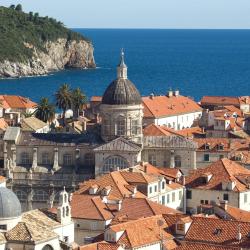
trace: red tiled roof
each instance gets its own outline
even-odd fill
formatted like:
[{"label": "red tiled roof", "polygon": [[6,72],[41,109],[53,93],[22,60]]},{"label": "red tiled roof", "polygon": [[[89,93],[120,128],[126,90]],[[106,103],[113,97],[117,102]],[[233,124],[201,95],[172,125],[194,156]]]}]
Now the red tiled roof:
[{"label": "red tiled roof", "polygon": [[[234,182],[235,184],[233,191],[243,191],[248,190],[248,185],[243,183],[240,177],[245,178],[250,177],[250,171],[237,163],[225,158],[213,163],[207,167],[203,169],[199,169],[195,171],[191,175],[187,176],[186,181],[186,186],[190,188],[203,189],[222,190],[222,182]],[[211,179],[207,182],[204,182],[204,177],[202,176],[206,173],[211,173],[212,175]]]},{"label": "red tiled roof", "polygon": [[8,125],[8,124],[5,120],[4,118],[0,118],[0,129],[4,131],[7,129]]},{"label": "red tiled roof", "polygon": [[[124,231],[126,240],[125,242],[123,237],[124,235],[121,237],[122,241],[118,240],[117,244],[122,243],[130,242],[128,247],[132,246],[131,247],[133,248],[149,244],[153,244],[159,242],[161,239],[161,232],[165,240],[170,239],[168,240],[173,240],[173,236],[164,229],[168,226],[167,225],[163,217],[159,215],[158,215],[150,217],[140,219],[133,221],[131,221],[115,225],[110,226],[110,230],[114,231],[115,232],[120,232]],[[158,226],[158,224],[159,220],[161,220],[163,224],[161,227],[162,229],[160,234],[159,224]]]},{"label": "red tiled roof", "polygon": [[228,105],[232,105],[239,106],[239,101],[238,97],[221,96],[203,96],[201,100],[201,105],[223,105],[221,106]]},{"label": "red tiled roof", "polygon": [[121,209],[120,211],[114,212],[114,217],[115,216],[112,222],[114,224],[131,220],[134,220],[145,217],[150,217],[154,215],[171,214],[181,213],[180,212],[174,209],[168,207],[149,200],[145,198],[125,198],[122,202]]},{"label": "red tiled roof", "polygon": [[103,241],[101,242],[99,242],[86,245],[80,246],[78,250],[118,250],[120,246],[115,243],[110,243]]},{"label": "red tiled roof", "polygon": [[[108,196],[108,199],[119,200],[123,199],[124,197],[128,197],[132,195],[132,192],[126,187],[130,185],[129,184],[124,178],[119,171],[116,171],[111,173],[103,175],[99,179],[95,179],[87,181],[81,184],[79,190],[75,193],[82,194],[88,194],[91,187],[91,186],[96,185],[99,187],[96,195],[100,195],[102,190],[107,186],[111,186],[111,190]],[[135,195],[136,198],[145,197],[143,194],[138,191],[137,191]]]},{"label": "red tiled roof", "polygon": [[[185,241],[207,243],[212,244],[216,244],[234,246],[250,247],[250,238],[248,237],[250,230],[250,223],[244,222],[225,220],[209,218],[199,217],[193,217],[193,221],[185,237]],[[240,241],[236,238],[239,232],[240,231],[242,237]]]},{"label": "red tiled roof", "polygon": [[85,195],[73,194],[71,204],[72,211],[71,211],[73,219],[74,218],[88,219],[97,220],[108,220],[113,218],[113,217],[112,213],[108,210],[106,204],[102,202],[101,198],[99,197],[94,197],[90,195]]},{"label": "red tiled roof", "polygon": [[153,124],[152,124],[148,125],[148,126],[144,128],[143,132],[144,136],[162,136],[179,135],[180,137],[180,134],[173,129],[171,128],[169,128],[165,126],[161,126]]},{"label": "red tiled roof", "polygon": [[187,97],[179,95],[180,96],[174,96],[170,97],[166,96],[154,96],[153,98],[149,97],[143,97],[142,100],[144,107],[144,117],[149,118],[157,118],[169,116],[174,116],[180,114],[190,113],[200,111],[202,111],[201,107],[194,101],[191,99]]},{"label": "red tiled roof", "polygon": [[[207,138],[193,138],[193,142],[194,141],[198,144],[198,148],[197,151],[230,151],[230,139],[226,138],[215,138],[209,137]],[[219,150],[219,145],[223,145],[223,150]],[[209,145],[209,149],[206,150],[205,147],[205,145]]]},{"label": "red tiled roof", "polygon": [[232,247],[226,246],[220,245],[222,246],[216,245],[202,243],[190,242],[185,242],[179,246],[174,249],[177,250],[240,250],[240,248],[238,247]]},{"label": "red tiled roof", "polygon": [[177,168],[172,168],[160,167],[156,167],[148,163],[143,163],[143,165],[139,165],[135,167],[139,169],[139,170],[144,172],[148,174],[153,174],[168,177],[172,177],[170,178],[176,179],[179,172],[182,174],[181,170]]},{"label": "red tiled roof", "polygon": [[35,108],[37,104],[29,99],[21,96],[9,95],[2,95],[1,97],[0,95],[0,100],[2,100],[4,108],[22,109],[31,108]]},{"label": "red tiled roof", "polygon": [[90,101],[93,102],[101,102],[102,100],[102,96],[92,96]]},{"label": "red tiled roof", "polygon": [[[250,222],[250,212],[248,211],[243,210],[239,208],[228,205],[227,206],[226,210],[224,210],[230,217],[230,218],[238,221],[249,222]],[[219,208],[223,209],[222,207]]]},{"label": "red tiled roof", "polygon": [[189,128],[184,129],[180,130],[175,131],[180,135],[187,137],[192,137],[196,135],[203,135],[205,134],[203,130],[201,129],[203,128],[197,127],[192,127],[190,128]]}]

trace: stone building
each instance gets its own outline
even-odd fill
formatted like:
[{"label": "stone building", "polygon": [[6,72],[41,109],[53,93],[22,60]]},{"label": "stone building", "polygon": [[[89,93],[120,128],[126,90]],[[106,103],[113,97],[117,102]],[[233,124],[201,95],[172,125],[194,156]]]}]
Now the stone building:
[{"label": "stone building", "polygon": [[4,170],[7,177],[8,177],[7,186],[12,188],[16,193],[21,201],[24,210],[28,210],[32,208],[40,208],[48,205],[52,206],[54,202],[58,202],[58,192],[64,185],[68,191],[72,191],[77,187],[78,183],[90,178],[112,171],[132,167],[142,161],[150,162],[153,165],[161,167],[177,167],[182,169],[186,173],[190,170],[196,168],[196,151],[197,145],[190,140],[178,135],[162,136],[143,136],[142,124],[143,116],[143,108],[141,95],[132,82],[127,77],[127,67],[124,61],[124,54],[122,51],[120,63],[117,68],[117,79],[111,82],[104,93],[100,107],[100,116],[101,120],[100,124],[96,124],[97,129],[88,130],[81,134],[63,133],[59,134],[51,133],[43,133],[21,132],[19,128],[10,128],[6,133],[4,139]]}]

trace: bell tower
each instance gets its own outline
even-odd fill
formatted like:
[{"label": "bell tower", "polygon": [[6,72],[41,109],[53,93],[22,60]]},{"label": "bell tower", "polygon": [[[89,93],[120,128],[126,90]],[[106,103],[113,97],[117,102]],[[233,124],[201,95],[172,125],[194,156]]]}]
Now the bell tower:
[{"label": "bell tower", "polygon": [[58,222],[59,220],[61,224],[66,224],[71,222],[71,208],[69,202],[69,198],[68,194],[65,189],[65,186],[64,189],[59,195],[59,205],[57,209],[57,216]]},{"label": "bell tower", "polygon": [[123,79],[127,79],[127,67],[124,60],[124,51],[122,48],[120,56],[120,62],[117,67],[117,77],[118,79],[122,78]]}]

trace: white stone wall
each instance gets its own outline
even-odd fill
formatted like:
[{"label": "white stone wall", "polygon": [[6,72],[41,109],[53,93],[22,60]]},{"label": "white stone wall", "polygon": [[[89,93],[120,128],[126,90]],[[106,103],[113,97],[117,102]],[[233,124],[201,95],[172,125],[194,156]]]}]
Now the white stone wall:
[{"label": "white stone wall", "polygon": [[[196,162],[197,168],[203,168],[208,166],[212,163],[217,161],[221,159],[223,155],[223,158],[227,158],[229,154],[227,153],[229,152],[221,151],[214,152],[206,151],[197,151],[196,154]],[[204,161],[204,156],[205,154],[209,154],[209,161]]]},{"label": "white stone wall", "polygon": [[[18,223],[19,222],[21,221],[21,217],[17,217],[15,218],[5,218],[7,219],[1,218],[0,221],[0,225],[6,225],[7,229],[7,230],[8,231],[15,227]],[[6,231],[6,230],[0,230],[0,232],[2,232]]]},{"label": "white stone wall", "polygon": [[68,237],[68,242],[70,245],[73,241],[74,243],[74,223],[73,221],[65,225],[61,225],[60,227],[54,228],[54,230],[53,231],[58,235],[60,240],[63,241],[64,241],[64,237]]},{"label": "white stone wall", "polygon": [[245,204],[244,203],[244,198],[243,193],[236,192],[232,191],[209,190],[201,189],[188,189],[192,191],[192,199],[186,199],[187,203],[187,209],[193,208],[197,208],[201,203],[199,202],[202,200],[208,200],[208,203],[214,202],[218,204],[220,200],[223,200],[223,195],[228,193],[229,197],[228,204],[232,206],[247,210],[249,211],[250,209],[249,205],[250,199],[250,191],[246,193],[248,193],[249,199],[248,197],[249,202]]},{"label": "white stone wall", "polygon": [[[159,118],[155,118],[154,123],[157,125],[164,125],[172,128],[176,130],[184,129],[185,128],[189,128],[193,125],[194,121],[195,120],[200,117],[201,117],[202,113],[202,111],[198,111],[196,112],[188,113],[179,115],[169,116]],[[148,125],[152,122],[152,118],[144,118],[144,123]]]},{"label": "white stone wall", "polygon": [[110,224],[111,220],[106,221],[90,220],[77,218],[73,218],[74,223],[75,227],[75,242],[81,245],[82,244],[84,244],[84,238],[87,237],[94,237],[104,232],[106,226]]}]

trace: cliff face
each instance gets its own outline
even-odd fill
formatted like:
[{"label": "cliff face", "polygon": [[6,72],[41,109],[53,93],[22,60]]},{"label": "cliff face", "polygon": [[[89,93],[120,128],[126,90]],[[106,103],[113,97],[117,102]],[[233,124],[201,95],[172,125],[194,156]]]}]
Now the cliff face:
[{"label": "cliff face", "polygon": [[54,42],[47,42],[45,45],[45,50],[43,51],[37,49],[31,44],[25,44],[26,47],[32,49],[33,55],[31,59],[29,59],[25,62],[13,62],[6,60],[4,62],[0,62],[0,77],[17,77],[26,76],[43,75],[53,71],[61,70],[65,68],[95,68],[95,63],[93,53],[93,48],[92,44],[84,40],[76,41],[75,40],[69,41],[66,39],[61,38]]}]

